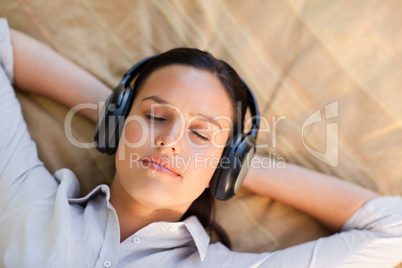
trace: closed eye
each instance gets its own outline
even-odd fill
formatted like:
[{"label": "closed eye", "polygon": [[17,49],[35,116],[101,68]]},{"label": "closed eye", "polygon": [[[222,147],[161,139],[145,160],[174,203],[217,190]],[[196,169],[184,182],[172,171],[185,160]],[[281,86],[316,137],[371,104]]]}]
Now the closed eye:
[{"label": "closed eye", "polygon": [[166,121],[166,119],[159,117],[155,117],[147,114],[146,117],[147,119],[157,121]]},{"label": "closed eye", "polygon": [[206,137],[201,135],[197,132],[193,130],[191,130],[192,133],[196,135],[196,137],[204,141],[208,141],[210,140]]}]

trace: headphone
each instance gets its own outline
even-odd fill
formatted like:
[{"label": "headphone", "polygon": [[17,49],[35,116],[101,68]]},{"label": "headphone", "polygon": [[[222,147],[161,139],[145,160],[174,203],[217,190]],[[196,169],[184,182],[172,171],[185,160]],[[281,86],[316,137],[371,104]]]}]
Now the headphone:
[{"label": "headphone", "polygon": [[[241,186],[256,150],[256,142],[259,126],[259,113],[257,103],[252,92],[246,83],[242,80],[248,94],[248,106],[251,114],[252,122],[252,126],[248,133],[238,132],[231,136],[225,147],[218,165],[211,179],[209,188],[212,195],[221,200],[226,200],[234,196]],[[114,90],[106,102],[100,113],[96,127],[94,139],[97,150],[101,152],[111,155],[116,152],[119,140],[124,126],[124,122],[130,111],[133,100],[134,91],[130,86],[131,82],[136,78],[149,60],[157,56],[159,54],[143,59],[132,67],[126,72],[118,86]]]}]

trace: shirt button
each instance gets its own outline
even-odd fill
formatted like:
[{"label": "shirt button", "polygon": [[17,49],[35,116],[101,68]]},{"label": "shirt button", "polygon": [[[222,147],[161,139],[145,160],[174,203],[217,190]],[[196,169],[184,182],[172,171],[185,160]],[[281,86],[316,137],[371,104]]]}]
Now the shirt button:
[{"label": "shirt button", "polygon": [[169,228],[169,230],[173,232],[176,231],[177,228],[172,226],[172,227]]},{"label": "shirt button", "polygon": [[134,237],[133,240],[133,242],[137,244],[141,242],[140,238],[136,237]]},{"label": "shirt button", "polygon": [[109,261],[105,261],[104,263],[104,267],[107,268],[111,266],[113,264]]}]

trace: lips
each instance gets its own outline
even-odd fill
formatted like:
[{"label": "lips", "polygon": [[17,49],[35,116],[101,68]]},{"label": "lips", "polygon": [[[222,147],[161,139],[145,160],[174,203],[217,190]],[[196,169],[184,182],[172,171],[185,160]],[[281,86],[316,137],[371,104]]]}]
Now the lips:
[{"label": "lips", "polygon": [[182,177],[182,176],[179,170],[172,166],[171,161],[167,158],[158,156],[154,155],[156,156],[150,156],[142,158],[140,160],[144,165],[146,167],[151,168],[157,171],[163,172],[168,174]]}]

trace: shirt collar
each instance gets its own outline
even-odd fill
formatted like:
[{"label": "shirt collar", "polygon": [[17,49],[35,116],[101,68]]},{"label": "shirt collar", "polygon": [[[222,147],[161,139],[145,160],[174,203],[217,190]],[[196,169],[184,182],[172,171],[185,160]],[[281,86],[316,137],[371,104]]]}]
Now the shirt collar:
[{"label": "shirt collar", "polygon": [[[192,237],[199,253],[201,261],[203,261],[206,255],[207,250],[210,242],[210,238],[202,225],[196,216],[190,216],[182,222]],[[99,185],[84,197],[78,198],[69,198],[69,202],[82,205],[88,202],[94,196],[100,193],[104,193],[106,200],[110,200],[110,188],[106,185]],[[108,201],[108,206],[111,205]]]},{"label": "shirt collar", "polygon": [[107,201],[111,200],[110,199],[110,189],[107,185],[104,184],[100,185],[99,185],[96,187],[89,193],[85,196],[84,197],[76,198],[72,197],[68,198],[69,203],[72,204],[76,204],[85,205],[89,200],[95,198],[93,197],[100,193],[101,193],[105,195]]},{"label": "shirt collar", "polygon": [[210,238],[196,216],[191,216],[186,219],[183,222],[185,226],[193,238],[194,241],[200,256],[201,262],[204,259],[210,242]]}]

